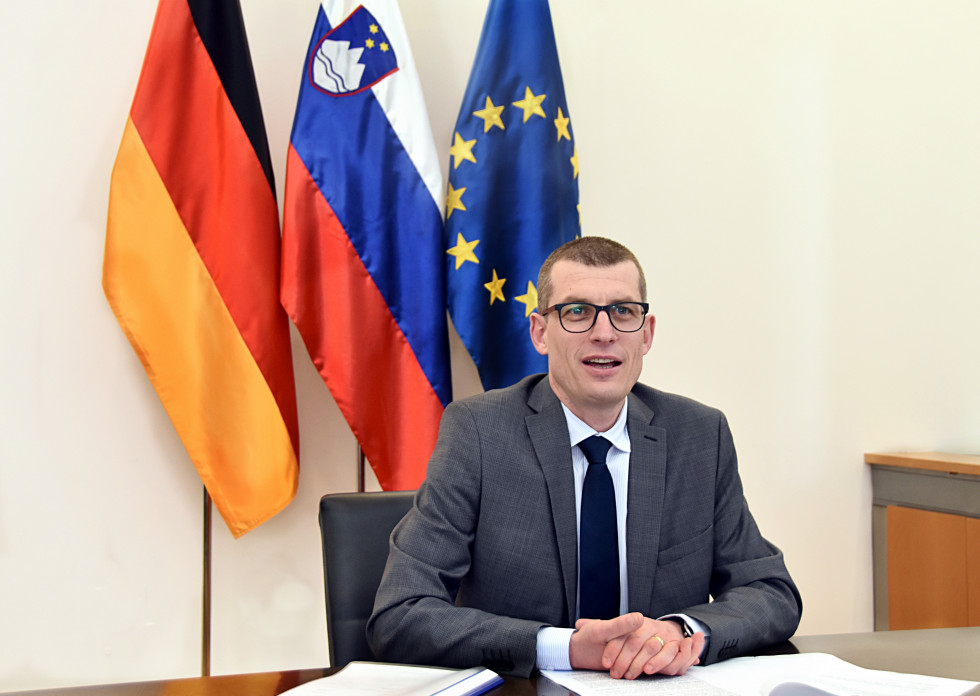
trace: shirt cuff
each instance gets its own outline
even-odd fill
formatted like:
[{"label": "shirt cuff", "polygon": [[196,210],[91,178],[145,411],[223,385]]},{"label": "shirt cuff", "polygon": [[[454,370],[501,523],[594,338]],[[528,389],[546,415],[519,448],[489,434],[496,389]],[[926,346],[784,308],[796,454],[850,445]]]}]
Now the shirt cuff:
[{"label": "shirt cuff", "polygon": [[571,637],[574,632],[571,628],[543,627],[538,630],[536,643],[537,649],[537,666],[539,670],[547,670],[566,671],[571,670],[569,651]]}]

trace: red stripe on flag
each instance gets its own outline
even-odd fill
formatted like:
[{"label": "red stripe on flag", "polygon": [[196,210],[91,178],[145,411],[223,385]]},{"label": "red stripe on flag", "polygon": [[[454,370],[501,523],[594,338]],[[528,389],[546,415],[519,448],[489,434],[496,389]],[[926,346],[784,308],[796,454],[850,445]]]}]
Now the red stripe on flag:
[{"label": "red stripe on flag", "polygon": [[170,41],[150,41],[131,113],[134,124],[224,302],[276,398],[297,452],[299,441],[294,381],[290,356],[288,325],[285,313],[279,310],[279,235],[266,232],[279,227],[277,205],[257,155],[225,93],[210,58],[201,41],[185,1],[160,3],[153,30],[154,36],[182,38]]},{"label": "red stripe on flag", "polygon": [[[295,150],[289,147],[284,216],[282,301],[304,338],[307,349],[353,431],[384,490],[408,490],[417,488],[424,478],[428,459],[434,448],[443,407],[385,301],[341,225]],[[358,349],[350,350],[353,336]]]}]

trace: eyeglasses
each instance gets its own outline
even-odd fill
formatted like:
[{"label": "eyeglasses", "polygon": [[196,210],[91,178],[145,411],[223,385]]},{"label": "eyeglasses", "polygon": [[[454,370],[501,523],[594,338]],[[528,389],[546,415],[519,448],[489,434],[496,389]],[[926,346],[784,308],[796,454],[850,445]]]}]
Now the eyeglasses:
[{"label": "eyeglasses", "polygon": [[592,329],[600,312],[606,312],[612,327],[621,332],[635,332],[641,329],[644,324],[645,317],[649,309],[649,303],[633,302],[621,302],[603,306],[583,302],[558,303],[541,312],[542,317],[557,311],[562,328],[568,332],[575,333],[583,333]]}]

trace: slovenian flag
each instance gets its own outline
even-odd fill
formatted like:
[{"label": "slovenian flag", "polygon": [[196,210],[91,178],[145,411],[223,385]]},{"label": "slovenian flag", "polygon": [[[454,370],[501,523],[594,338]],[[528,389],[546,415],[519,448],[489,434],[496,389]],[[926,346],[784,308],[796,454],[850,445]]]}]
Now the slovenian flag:
[{"label": "slovenian flag", "polygon": [[298,476],[298,429],[288,319],[279,302],[280,245],[279,222],[271,162],[240,6],[238,0],[160,0],[137,89],[112,173],[102,285],[111,308],[139,358],[220,514],[237,538],[284,508],[295,495]]},{"label": "slovenian flag", "polygon": [[547,359],[536,352],[529,337],[528,317],[537,305],[537,274],[549,252],[580,235],[578,203],[578,159],[547,0],[491,0],[452,138],[445,233],[449,309],[455,328],[475,361],[484,389],[509,386],[530,373],[547,371]]},{"label": "slovenian flag", "polygon": [[441,413],[451,398],[440,193],[442,178],[412,54],[397,4],[394,0],[324,1],[319,10],[303,69],[287,162],[283,226],[282,302],[301,334],[311,356],[385,490],[415,489],[421,482],[436,439]]}]

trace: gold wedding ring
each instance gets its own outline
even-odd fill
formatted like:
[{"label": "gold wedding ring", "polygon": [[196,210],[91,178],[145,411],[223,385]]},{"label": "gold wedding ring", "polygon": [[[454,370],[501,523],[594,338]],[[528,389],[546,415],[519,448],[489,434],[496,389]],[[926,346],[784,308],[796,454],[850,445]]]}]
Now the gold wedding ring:
[{"label": "gold wedding ring", "polygon": [[665,643],[663,639],[658,635],[655,634],[654,637],[655,638],[660,642],[662,648],[664,647]]}]

